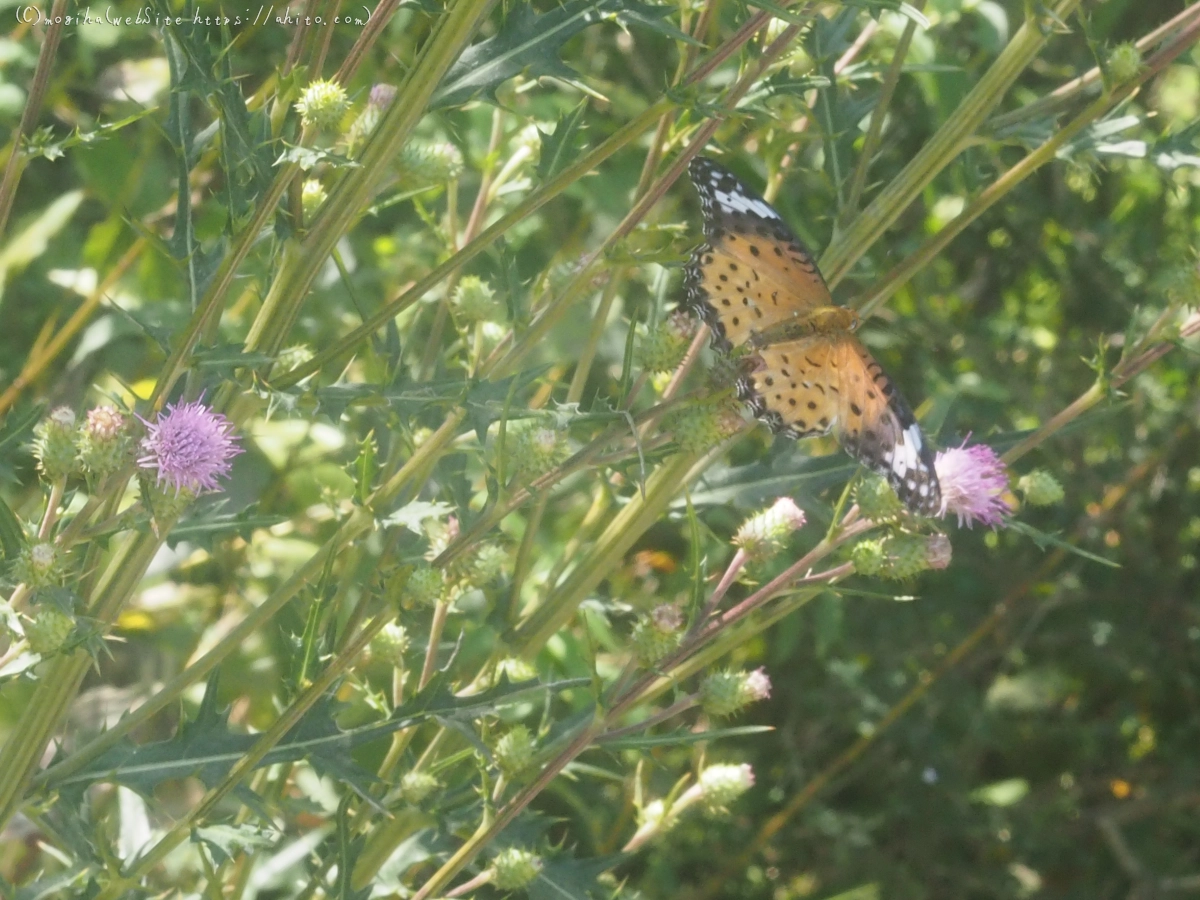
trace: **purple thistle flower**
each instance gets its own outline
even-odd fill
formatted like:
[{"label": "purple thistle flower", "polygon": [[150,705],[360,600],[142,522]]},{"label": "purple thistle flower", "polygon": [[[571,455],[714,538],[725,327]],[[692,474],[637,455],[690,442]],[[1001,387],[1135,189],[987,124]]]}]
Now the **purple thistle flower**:
[{"label": "purple thistle flower", "polygon": [[229,460],[243,451],[238,445],[239,438],[232,433],[233,425],[223,415],[213,412],[200,401],[167,406],[154,423],[143,420],[149,432],[139,446],[143,454],[137,464],[143,468],[157,470],[157,485],[173,485],[176,494],[185,489],[194,493],[218,489],[218,478],[227,476],[231,468]]},{"label": "purple thistle flower", "polygon": [[957,516],[959,526],[972,527],[976,521],[993,528],[1003,524],[1012,511],[1002,496],[1009,489],[1006,466],[990,447],[979,443],[968,447],[965,440],[962,446],[939,452],[935,460],[935,468],[941,488],[942,502],[939,516],[943,517],[952,512]]}]

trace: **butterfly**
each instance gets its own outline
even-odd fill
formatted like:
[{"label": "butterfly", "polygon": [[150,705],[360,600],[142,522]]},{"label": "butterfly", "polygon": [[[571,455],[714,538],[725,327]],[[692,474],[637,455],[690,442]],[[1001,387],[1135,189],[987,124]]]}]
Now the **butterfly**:
[{"label": "butterfly", "polygon": [[707,158],[697,156],[688,168],[702,205],[705,242],[693,252],[685,271],[685,304],[711,328],[713,346],[724,353],[744,346],[749,352],[747,364],[737,384],[738,395],[773,431],[797,438],[834,432],[844,451],[885,478],[911,511],[929,516],[940,508],[941,496],[932,453],[911,410],[891,380],[854,334],[860,320],[853,310],[835,304],[814,259],[773,207],[722,166]]}]

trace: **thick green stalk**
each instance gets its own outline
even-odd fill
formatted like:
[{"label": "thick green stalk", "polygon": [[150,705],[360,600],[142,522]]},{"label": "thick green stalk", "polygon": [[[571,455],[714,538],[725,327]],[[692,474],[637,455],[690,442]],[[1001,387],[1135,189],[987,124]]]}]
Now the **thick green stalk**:
[{"label": "thick green stalk", "polygon": [[[957,157],[989,113],[999,104],[1011,85],[1041,50],[1047,39],[1037,22],[1026,21],[999,57],[929,141],[902,171],[845,230],[836,234],[820,260],[820,267],[830,285],[836,285],[933,179]],[[1079,0],[1059,0],[1053,10],[1053,16],[1064,20],[1078,4]]]}]

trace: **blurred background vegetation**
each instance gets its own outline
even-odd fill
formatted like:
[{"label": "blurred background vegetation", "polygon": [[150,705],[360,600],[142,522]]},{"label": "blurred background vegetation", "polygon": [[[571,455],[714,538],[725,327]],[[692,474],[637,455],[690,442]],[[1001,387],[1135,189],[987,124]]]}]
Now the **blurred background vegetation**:
[{"label": "blurred background vegetation", "polygon": [[[594,886],[597,896],[795,898],[1144,898],[1200,892],[1200,654],[1198,366],[1194,343],[1172,349],[1021,460],[1053,473],[1066,489],[1063,503],[1018,514],[1038,531],[955,531],[953,565],[900,584],[852,578],[738,644],[724,662],[768,669],[774,692],[735,721],[774,730],[717,742],[706,753],[754,766],[756,784],[722,819],[689,819]],[[222,513],[247,512],[240,534],[174,540],[156,559],[73,709],[68,734],[93,733],[187,663],[317,550],[341,507],[358,496],[362,443],[372,434],[380,465],[405,459],[513,324],[519,334],[623,220],[651,175],[661,174],[733,82],[789,23],[775,18],[689,96],[666,91],[698,53],[680,38],[705,8],[705,53],[774,3],[686,2],[657,7],[611,2],[557,46],[544,30],[555,3],[503,3],[492,10],[474,40],[515,33],[542,42],[495,83],[450,90],[421,118],[373,205],[340,236],[281,340],[296,364],[327,348],[527,196],[664,96],[683,98],[657,134],[666,151],[644,172],[652,129],[504,233],[502,239],[300,387],[277,391],[238,381],[260,403],[240,418],[247,437]],[[162,32],[152,25],[81,24],[64,30],[27,164],[0,247],[0,388],[12,442],[0,462],[7,504],[30,516],[41,498],[26,435],[11,430],[38,404],[82,409],[106,397],[144,401],[194,309],[179,238],[179,198],[190,198],[196,267],[211,272],[300,133],[288,110],[310,78],[333,76],[363,28],[240,24],[179,29],[174,83]],[[1090,390],[1165,310],[1197,302],[1196,233],[1200,217],[1200,54],[1190,49],[1071,140],[901,285],[861,332],[941,447],[972,439],[1008,448]],[[919,152],[1030,16],[1047,40],[981,129],[839,281],[836,299],[854,304],[1095,95],[1128,78],[1140,60],[1122,50],[1185,10],[1185,3],[1105,0],[1057,19],[1038,4],[1001,0],[931,0],[919,10],[886,2],[789,4],[803,29],[721,122],[708,150],[769,196],[810,247],[823,248]],[[747,515],[780,495],[794,495],[819,531],[852,469],[831,443],[775,441],[761,428],[735,445],[648,527],[599,586],[533,660],[549,676],[614,675],[632,614],[694,593],[696,558],[717,574],[733,555],[727,539]],[[659,323],[679,297],[682,262],[699,237],[699,204],[684,178],[623,238],[611,243],[567,311],[523,359],[514,401],[524,410],[611,416],[630,388],[629,330]],[[634,830],[632,770],[660,797],[701,752],[694,745],[591,753],[533,801],[548,839],[584,860],[616,854]],[[567,566],[596,497],[586,476],[506,517],[493,536],[527,568],[512,595],[513,570],[450,616],[448,642],[462,633],[462,671],[484,664],[520,605]],[[223,663],[221,695],[236,728],[267,728],[289,686],[308,601],[301,597]],[[188,377],[211,392],[235,378],[239,352],[303,206],[297,182],[280,218],[247,259]],[[494,427],[511,385],[497,382],[428,477],[435,500],[478,510],[494,470],[473,429]],[[358,114],[373,84],[401,84],[443,10],[440,2],[401,2],[347,87]],[[9,156],[45,29],[17,24],[18,6],[4,3],[0,111]],[[873,109],[900,39],[917,22],[859,201],[851,185]],[[490,283],[504,312],[468,327],[449,308],[455,280],[467,274]],[[350,604],[382,551],[375,536],[348,551],[332,602]],[[0,842],[0,874],[17,883],[44,867],[14,825]],[[0,690],[0,733],[9,733],[31,695],[30,683],[10,678]],[[621,505],[637,492],[639,460],[628,453],[604,471]],[[378,665],[355,675],[360,721],[390,682]],[[1016,113],[1097,66],[1095,89]],[[186,785],[159,789],[154,802],[169,817],[195,800]],[[329,814],[314,800],[287,818],[297,834]],[[303,163],[331,188],[347,164],[310,158]],[[388,748],[385,740],[358,750],[357,760],[375,769]],[[168,738],[178,718],[164,717],[138,739]],[[257,896],[295,896],[288,884],[262,881]],[[658,375],[637,383],[645,398],[666,384]],[[580,372],[580,348],[595,346],[595,364]],[[1108,565],[1035,535],[1054,535]]]}]

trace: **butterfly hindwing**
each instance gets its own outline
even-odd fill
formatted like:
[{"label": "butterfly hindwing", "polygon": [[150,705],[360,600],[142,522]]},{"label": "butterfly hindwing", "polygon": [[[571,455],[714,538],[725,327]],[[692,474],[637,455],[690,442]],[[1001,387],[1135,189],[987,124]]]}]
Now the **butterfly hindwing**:
[{"label": "butterfly hindwing", "polygon": [[725,349],[745,343],[751,335],[803,315],[806,311],[833,303],[813,257],[767,202],[740,182],[736,177],[709,159],[699,158],[692,161],[689,171],[701,199],[706,242],[694,252],[687,267],[685,279],[686,301],[713,330],[715,344]]},{"label": "butterfly hindwing", "polygon": [[885,476],[901,500],[915,512],[932,513],[941,501],[933,457],[912,412],[887,375],[857,338],[847,332],[771,344],[755,352],[752,371],[739,383],[739,395],[775,431],[797,438],[833,432],[846,452],[867,467]]}]

